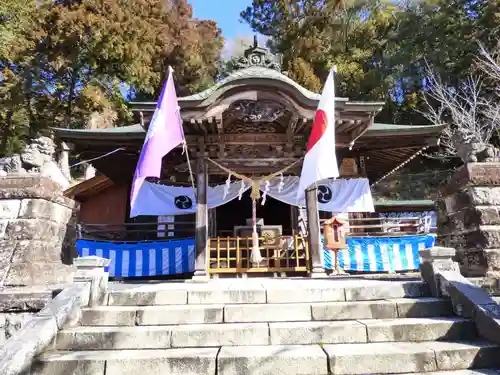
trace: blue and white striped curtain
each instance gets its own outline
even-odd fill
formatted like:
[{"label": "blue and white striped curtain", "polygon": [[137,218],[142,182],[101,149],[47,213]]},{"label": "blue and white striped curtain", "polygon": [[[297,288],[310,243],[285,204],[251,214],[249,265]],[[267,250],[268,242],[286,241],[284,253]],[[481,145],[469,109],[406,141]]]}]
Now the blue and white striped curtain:
[{"label": "blue and white striped curtain", "polygon": [[170,275],[194,272],[195,266],[195,239],[189,239],[175,240],[156,242],[149,242],[129,244],[130,243],[118,243],[78,240],[76,244],[79,256],[98,256],[112,260],[108,269],[110,277],[133,277],[166,275]]},{"label": "blue and white striped curtain", "polygon": [[[419,250],[432,247],[436,241],[434,235],[417,235],[415,236],[389,237],[366,237],[350,238],[346,239],[348,248],[339,251],[339,266],[346,271],[373,272],[384,272],[407,271],[415,270],[419,268],[420,264]],[[326,269],[334,269],[334,253],[330,250],[324,249],[324,261]],[[324,239],[322,235],[322,241],[324,245]]]}]

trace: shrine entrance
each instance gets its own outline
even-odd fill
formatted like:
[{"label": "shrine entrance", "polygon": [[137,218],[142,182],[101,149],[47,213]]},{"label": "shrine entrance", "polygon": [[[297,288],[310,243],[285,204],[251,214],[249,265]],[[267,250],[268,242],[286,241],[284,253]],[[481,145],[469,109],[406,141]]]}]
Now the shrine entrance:
[{"label": "shrine entrance", "polygon": [[[223,237],[232,236],[236,235],[235,228],[238,227],[251,226],[252,210],[250,191],[246,191],[243,195],[241,200],[235,199],[215,209],[215,229],[213,235]],[[293,208],[287,204],[275,199],[271,197],[267,197],[264,206],[259,202],[257,206],[258,227],[264,226],[279,227],[280,231],[279,235],[292,235],[294,231],[292,227],[292,214]]]},{"label": "shrine entrance", "polygon": [[292,225],[295,221],[292,215],[296,212],[290,205],[267,196],[264,206],[259,202],[257,206],[257,232],[259,236],[259,247],[263,260],[257,264],[251,262],[252,242],[252,203],[250,191],[243,193],[242,200],[236,199],[215,209],[215,236],[209,239],[209,274],[232,274],[237,273],[244,274],[249,272],[260,273],[268,273],[306,272],[309,268],[309,254],[306,238],[298,235]]}]

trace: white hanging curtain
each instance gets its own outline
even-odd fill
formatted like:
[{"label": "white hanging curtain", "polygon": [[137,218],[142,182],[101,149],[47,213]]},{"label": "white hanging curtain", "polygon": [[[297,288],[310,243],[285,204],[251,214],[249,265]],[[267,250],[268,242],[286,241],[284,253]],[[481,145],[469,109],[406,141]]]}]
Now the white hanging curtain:
[{"label": "white hanging curtain", "polygon": [[[170,186],[145,182],[138,193],[136,200],[135,211],[135,216],[147,215],[156,216],[163,216],[191,214],[196,212],[196,198],[192,187],[182,187]],[[252,186],[244,181],[235,181],[229,185],[229,189],[223,184],[212,187],[209,186],[207,192],[209,208],[214,208],[227,203],[240,196],[240,194],[248,190]],[[226,195],[225,193],[226,188],[228,190]]]},{"label": "white hanging curtain", "polygon": [[[345,213],[352,212],[374,212],[374,205],[368,179],[364,178],[358,178],[354,179],[341,179],[321,181],[317,183],[318,189],[318,210],[328,212],[341,212]],[[305,208],[305,197],[297,203],[296,200],[297,190],[299,187],[299,177],[295,176],[288,176],[283,178],[283,184],[280,190],[280,179],[278,178],[271,180],[268,189],[262,184],[260,189],[263,191],[267,190],[267,194],[273,198],[293,206],[297,205]]]},{"label": "white hanging curtain", "polygon": [[[318,182],[318,207],[320,211],[331,212],[374,212],[374,206],[368,179],[341,179]],[[160,216],[191,214],[196,212],[196,199],[192,187],[176,187],[145,182],[138,193],[136,200],[135,216],[145,215]],[[297,190],[299,186],[299,176],[289,176],[282,179],[277,177],[268,183],[263,182],[260,186],[263,196],[268,196],[293,206],[305,207],[305,201],[296,202]],[[214,208],[227,203],[237,198],[252,186],[248,181],[237,180],[228,185],[223,184],[208,188],[208,208]]]}]

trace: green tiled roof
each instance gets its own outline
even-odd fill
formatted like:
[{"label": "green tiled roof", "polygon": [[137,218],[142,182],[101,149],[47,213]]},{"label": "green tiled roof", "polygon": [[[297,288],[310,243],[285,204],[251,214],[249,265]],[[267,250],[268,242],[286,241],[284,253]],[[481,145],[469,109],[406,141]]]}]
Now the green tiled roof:
[{"label": "green tiled roof", "polygon": [[435,202],[432,200],[392,200],[390,201],[377,201],[375,202],[375,206],[387,207],[396,206],[433,206]]}]

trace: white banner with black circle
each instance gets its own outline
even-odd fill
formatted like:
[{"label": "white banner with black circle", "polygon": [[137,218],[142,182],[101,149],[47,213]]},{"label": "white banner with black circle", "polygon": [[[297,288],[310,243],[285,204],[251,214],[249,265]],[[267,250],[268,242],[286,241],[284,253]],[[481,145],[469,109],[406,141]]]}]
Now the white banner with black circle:
[{"label": "white banner with black circle", "polygon": [[[192,187],[178,187],[144,182],[137,196],[135,208],[130,217],[145,215],[158,216],[169,216],[196,213],[196,199]],[[340,213],[357,212],[374,212],[374,205],[368,179],[362,178],[358,179],[341,179],[318,182],[318,207],[320,211]],[[296,202],[296,191],[299,186],[299,176],[287,176],[282,179],[278,177],[268,182],[263,182],[260,187],[262,194],[261,204],[265,202],[268,196],[293,206],[305,207],[305,201]],[[215,208],[231,201],[239,197],[252,186],[241,179],[228,185],[223,184],[208,188],[208,208]]]}]

